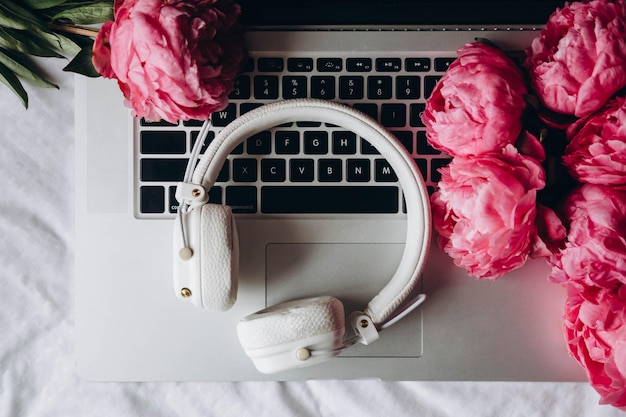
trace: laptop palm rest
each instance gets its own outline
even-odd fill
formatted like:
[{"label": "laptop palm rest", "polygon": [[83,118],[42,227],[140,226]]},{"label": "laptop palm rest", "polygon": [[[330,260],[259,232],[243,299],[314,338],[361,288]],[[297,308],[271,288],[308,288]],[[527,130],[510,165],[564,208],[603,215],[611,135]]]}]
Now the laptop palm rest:
[{"label": "laptop palm rest", "polygon": [[[400,244],[340,243],[270,244],[266,246],[266,283],[267,305],[274,305],[287,300],[323,295],[333,295],[343,302],[347,314],[364,309],[368,301],[372,299],[389,280],[399,265],[404,245]],[[380,357],[418,357],[422,355],[422,323],[421,312],[419,310],[385,331],[380,340],[368,346],[358,345],[343,352],[341,356]]]}]

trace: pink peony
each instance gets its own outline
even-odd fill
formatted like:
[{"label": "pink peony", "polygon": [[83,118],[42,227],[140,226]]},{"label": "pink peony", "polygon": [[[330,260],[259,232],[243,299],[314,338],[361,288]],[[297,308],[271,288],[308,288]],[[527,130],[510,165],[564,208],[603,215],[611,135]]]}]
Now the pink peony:
[{"label": "pink peony", "polygon": [[170,122],[192,119],[206,119],[215,111],[223,109],[227,105],[228,95],[232,89],[244,55],[242,37],[234,31],[240,8],[230,0],[117,0],[115,4],[115,21],[104,23],[94,44],[93,55],[94,66],[104,77],[116,79],[126,99],[126,104],[134,110],[135,116],[153,120],[165,119]]},{"label": "pink peony", "polygon": [[527,52],[527,58],[524,65],[529,71],[533,88],[538,94],[540,99],[548,109],[559,113],[583,117],[603,107],[612,96],[626,85],[626,3],[622,0],[593,0],[595,1],[566,3],[562,9],[557,9],[550,17],[540,36],[534,40]]},{"label": "pink peony", "polygon": [[446,167],[441,170],[442,177],[438,189],[431,197],[434,225],[439,234],[439,245],[454,261],[456,265],[462,267],[473,277],[495,279],[523,265],[536,244],[537,230],[535,224],[536,212],[536,192],[545,186],[545,174],[540,164],[533,158],[519,154],[514,145],[507,145],[500,154],[489,154],[471,158],[457,157]]},{"label": "pink peony", "polygon": [[565,246],[552,260],[552,271],[549,279],[554,282],[565,284],[573,282],[588,286],[612,288],[619,284],[626,284],[626,193],[610,187],[586,184],[570,194],[565,204],[564,217],[569,229]]},{"label": "pink peony", "polygon": [[527,93],[522,74],[513,61],[497,48],[477,42],[466,45],[458,51],[458,59],[452,63],[447,71],[437,84],[427,103],[422,119],[427,129],[427,137],[432,146],[453,156],[463,156],[478,155],[490,152],[498,152],[508,144],[514,143],[521,131],[521,116],[526,104],[524,97]]},{"label": "pink peony", "polygon": [[568,130],[569,143],[566,149],[563,158],[564,165],[568,168],[573,177],[582,182],[586,183],[608,185],[626,189],[626,100],[621,97],[609,103],[601,113],[593,115],[574,124]]},{"label": "pink peony", "polygon": [[565,312],[565,334],[569,350],[572,355],[585,369],[592,387],[601,395],[601,404],[610,404],[626,411],[626,287],[621,285],[611,290],[594,287],[569,286]]}]

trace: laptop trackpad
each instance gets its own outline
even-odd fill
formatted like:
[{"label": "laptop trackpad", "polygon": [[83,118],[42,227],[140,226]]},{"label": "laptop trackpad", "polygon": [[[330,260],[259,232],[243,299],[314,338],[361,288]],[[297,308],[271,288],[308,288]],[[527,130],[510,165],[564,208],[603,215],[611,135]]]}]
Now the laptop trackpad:
[{"label": "laptop trackpad", "polygon": [[[269,244],[266,248],[266,282],[268,307],[287,300],[324,295],[333,295],[343,302],[347,315],[356,310],[362,310],[367,304],[387,283],[399,265],[404,245],[400,244]],[[416,357],[422,355],[422,328],[421,311],[418,310],[392,327],[381,333],[381,339],[369,346],[358,345],[344,352],[343,356],[369,356]]]}]

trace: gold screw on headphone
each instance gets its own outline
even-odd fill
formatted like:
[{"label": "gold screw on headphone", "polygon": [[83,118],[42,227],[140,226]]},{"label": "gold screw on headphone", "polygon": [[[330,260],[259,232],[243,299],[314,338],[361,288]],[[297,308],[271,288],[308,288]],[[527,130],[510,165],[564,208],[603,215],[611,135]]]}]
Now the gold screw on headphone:
[{"label": "gold screw on headphone", "polygon": [[365,319],[362,319],[360,322],[360,327],[363,328],[367,328],[369,325],[369,321]]},{"label": "gold screw on headphone", "polygon": [[192,190],[192,196],[195,197],[199,197],[201,194],[201,190],[196,188]]},{"label": "gold screw on headphone", "polygon": [[191,290],[190,290],[187,288],[182,288],[181,291],[181,296],[184,298],[189,298],[192,294]]}]

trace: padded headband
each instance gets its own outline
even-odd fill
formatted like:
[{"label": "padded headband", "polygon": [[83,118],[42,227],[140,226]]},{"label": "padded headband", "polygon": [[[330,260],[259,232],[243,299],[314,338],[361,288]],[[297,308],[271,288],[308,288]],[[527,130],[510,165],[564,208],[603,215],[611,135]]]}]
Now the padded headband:
[{"label": "padded headband", "polygon": [[207,191],[213,186],[226,159],[235,147],[253,135],[282,124],[300,121],[312,121],[332,124],[353,132],[370,142],[387,160],[395,172],[403,190],[407,209],[407,238],[401,262],[390,281],[369,303],[364,313],[368,315],[376,325],[382,325],[393,318],[393,313],[408,300],[416,288],[424,266],[430,243],[431,227],[429,197],[420,173],[411,157],[400,142],[375,121],[364,114],[347,106],[327,101],[311,99],[299,99],[278,102],[262,106],[242,115],[222,130],[211,143],[196,167],[192,179],[192,183],[201,184]]}]

